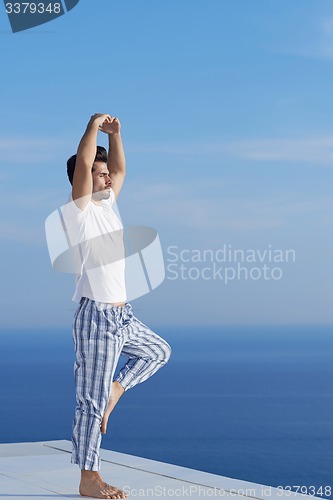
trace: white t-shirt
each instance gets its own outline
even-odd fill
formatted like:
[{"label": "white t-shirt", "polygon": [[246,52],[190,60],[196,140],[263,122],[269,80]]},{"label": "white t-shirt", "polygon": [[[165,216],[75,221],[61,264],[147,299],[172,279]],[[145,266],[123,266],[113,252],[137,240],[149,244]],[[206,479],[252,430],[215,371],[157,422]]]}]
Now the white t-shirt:
[{"label": "white t-shirt", "polygon": [[75,268],[80,270],[76,276],[76,288],[72,300],[79,303],[82,296],[100,302],[113,303],[126,301],[125,270],[125,252],[123,238],[123,227],[120,219],[112,208],[115,198],[114,190],[110,189],[110,197],[106,200],[102,200],[100,205],[95,204],[90,198],[83,211],[77,206],[70,195],[67,204],[61,207],[62,214],[69,245],[74,249],[73,253],[76,257]]}]

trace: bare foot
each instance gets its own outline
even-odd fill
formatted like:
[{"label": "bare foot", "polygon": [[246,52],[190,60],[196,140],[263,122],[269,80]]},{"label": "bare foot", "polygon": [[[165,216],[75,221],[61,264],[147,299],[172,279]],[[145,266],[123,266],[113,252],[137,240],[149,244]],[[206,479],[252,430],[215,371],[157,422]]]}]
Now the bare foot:
[{"label": "bare foot", "polygon": [[81,470],[81,480],[79,488],[79,492],[81,496],[85,496],[94,498],[107,499],[114,499],[127,498],[128,496],[125,492],[113,486],[108,484],[103,481],[100,475],[97,471],[91,471]]},{"label": "bare foot", "polygon": [[111,390],[111,394],[107,407],[103,416],[100,428],[102,434],[106,434],[108,420],[111,413],[121,396],[124,392],[124,389],[120,383],[116,381],[113,381]]}]

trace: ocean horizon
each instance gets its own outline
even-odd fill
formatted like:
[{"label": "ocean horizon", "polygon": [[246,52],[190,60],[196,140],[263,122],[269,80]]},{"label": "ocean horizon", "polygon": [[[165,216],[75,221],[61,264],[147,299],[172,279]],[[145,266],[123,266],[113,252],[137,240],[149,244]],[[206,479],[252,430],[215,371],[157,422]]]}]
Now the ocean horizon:
[{"label": "ocean horizon", "polygon": [[[233,326],[182,328],[156,328],[155,331],[169,342],[172,348],[172,355],[168,364],[148,380],[125,393],[109,419],[108,434],[101,439],[103,448],[239,479],[272,486],[315,488],[312,492],[321,497],[330,498],[333,485],[333,429],[332,425],[333,403],[332,381],[333,377],[333,326],[299,326]],[[2,410],[0,414],[0,443],[70,439],[75,400],[73,372],[74,352],[70,327],[45,330],[34,329],[1,331],[1,362],[0,366]],[[120,357],[117,373],[127,359]]]}]

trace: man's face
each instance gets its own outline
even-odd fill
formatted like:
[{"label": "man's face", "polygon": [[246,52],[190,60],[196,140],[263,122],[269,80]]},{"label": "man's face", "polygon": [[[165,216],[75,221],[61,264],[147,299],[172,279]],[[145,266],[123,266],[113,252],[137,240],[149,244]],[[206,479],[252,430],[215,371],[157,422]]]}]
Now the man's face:
[{"label": "man's face", "polygon": [[108,172],[107,164],[103,162],[95,162],[93,165],[94,168],[92,173],[93,181],[93,192],[92,197],[95,201],[99,201],[104,199],[108,199],[110,196],[110,189],[112,185],[112,180],[109,175],[109,170]]}]

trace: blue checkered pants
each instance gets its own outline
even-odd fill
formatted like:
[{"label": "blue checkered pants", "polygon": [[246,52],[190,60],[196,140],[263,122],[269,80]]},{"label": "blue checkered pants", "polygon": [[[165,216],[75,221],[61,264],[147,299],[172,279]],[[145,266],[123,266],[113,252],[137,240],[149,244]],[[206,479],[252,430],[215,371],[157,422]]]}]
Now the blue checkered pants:
[{"label": "blue checkered pants", "polygon": [[123,306],[115,306],[94,301],[83,297],[74,316],[73,329],[73,338],[76,356],[74,367],[74,376],[76,388],[76,405],[72,431],[72,453],[71,462],[79,465],[80,469],[89,470],[100,470],[100,462],[99,451],[102,437],[100,429],[100,425],[110,396],[114,374],[120,355],[129,356],[128,360],[115,380],[121,384],[125,391],[146,380],[167,363],[171,353],[171,349],[168,343],[151,330],[134,316],[131,305],[127,303]]}]

